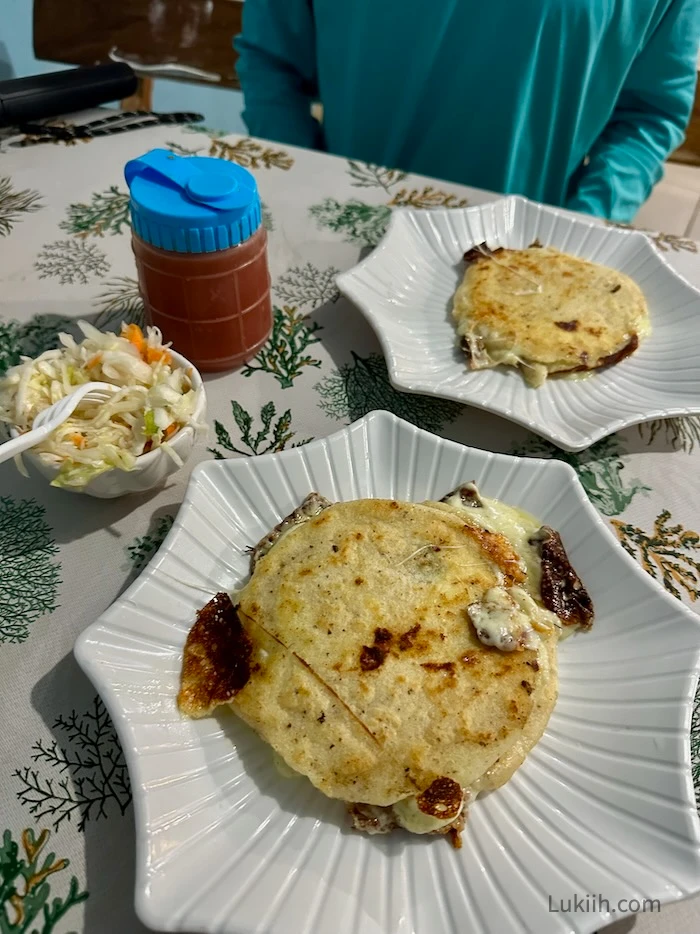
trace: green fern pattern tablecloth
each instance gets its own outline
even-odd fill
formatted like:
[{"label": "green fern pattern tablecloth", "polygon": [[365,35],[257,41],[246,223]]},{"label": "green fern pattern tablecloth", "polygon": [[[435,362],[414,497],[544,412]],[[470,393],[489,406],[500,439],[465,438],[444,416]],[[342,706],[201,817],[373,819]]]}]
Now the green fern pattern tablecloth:
[{"label": "green fern pattern tablecloth", "polygon": [[[264,202],[274,291],[274,329],[270,341],[243,370],[207,379],[209,437],[165,490],[115,501],[100,501],[49,488],[43,480],[21,478],[12,464],[0,466],[0,687],[4,713],[0,761],[0,934],[88,932],[92,934],[132,934],[143,930],[133,913],[134,835],[129,777],[118,741],[104,706],[72,658],[73,641],[126,587],[155,552],[172,524],[196,461],[278,451],[330,433],[374,408],[383,408],[446,437],[496,451],[563,458],[575,468],[590,497],[624,546],[664,588],[695,610],[700,604],[700,419],[658,421],[608,437],[581,455],[566,454],[508,422],[450,402],[399,393],[390,386],[378,342],[358,311],[339,297],[333,279],[380,240],[393,206],[454,207],[491,200],[493,195],[373,166],[198,129],[155,128],[86,143],[31,145],[29,139],[7,138],[0,144],[0,371],[55,344],[57,330],[74,331],[78,317],[104,328],[143,318],[132,255],[123,165],[154,146],[234,160],[255,172]],[[700,257],[693,241],[650,233],[655,244],[681,273],[700,287]],[[691,741],[696,784],[700,778],[700,720],[696,714]],[[663,912],[652,930],[669,929]]]}]

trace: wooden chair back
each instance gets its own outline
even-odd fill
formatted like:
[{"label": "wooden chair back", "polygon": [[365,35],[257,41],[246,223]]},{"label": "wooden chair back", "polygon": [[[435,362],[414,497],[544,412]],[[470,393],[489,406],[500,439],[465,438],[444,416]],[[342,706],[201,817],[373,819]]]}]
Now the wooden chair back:
[{"label": "wooden chair back", "polygon": [[115,60],[125,61],[133,67],[141,79],[141,94],[127,103],[132,107],[148,105],[152,80],[159,77],[208,84],[217,87],[239,88],[232,40],[241,30],[243,0],[33,0],[33,43],[35,56],[40,59],[73,65],[90,65]]}]

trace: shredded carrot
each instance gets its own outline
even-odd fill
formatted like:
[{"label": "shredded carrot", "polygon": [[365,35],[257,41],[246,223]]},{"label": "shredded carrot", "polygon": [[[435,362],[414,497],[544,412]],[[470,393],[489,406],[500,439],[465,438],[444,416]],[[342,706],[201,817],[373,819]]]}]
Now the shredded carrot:
[{"label": "shredded carrot", "polygon": [[145,349],[145,361],[150,364],[152,364],[161,361],[166,365],[170,363],[172,359],[170,354],[166,349],[147,346]]},{"label": "shredded carrot", "polygon": [[95,366],[101,361],[102,357],[102,353],[98,352],[86,362],[86,367],[89,369]]},{"label": "shredded carrot", "polygon": [[162,360],[166,364],[171,363],[171,356],[169,352],[163,348],[157,348],[149,345],[140,327],[136,323],[131,323],[122,327],[121,336],[134,345],[147,363],[152,364]]},{"label": "shredded carrot", "polygon": [[178,431],[178,427],[177,423],[173,422],[165,429],[163,436],[163,440],[166,440],[171,437]]},{"label": "shredded carrot", "polygon": [[142,356],[146,348],[146,341],[140,327],[137,324],[131,323],[130,324],[123,326],[121,336],[133,344]]},{"label": "shredded carrot", "polygon": [[80,433],[76,433],[69,436],[73,444],[77,447],[81,449],[85,447],[86,440],[84,436]]}]

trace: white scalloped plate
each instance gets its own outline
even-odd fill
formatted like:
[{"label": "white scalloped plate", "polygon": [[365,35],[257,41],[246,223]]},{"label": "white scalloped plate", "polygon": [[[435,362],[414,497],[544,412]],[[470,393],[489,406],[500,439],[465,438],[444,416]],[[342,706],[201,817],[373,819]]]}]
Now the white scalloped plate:
[{"label": "white scalloped plate", "polygon": [[[401,390],[443,397],[493,412],[528,428],[566,450],[580,451],[619,429],[656,418],[700,414],[700,293],[675,272],[644,234],[595,224],[575,215],[513,197],[469,208],[425,211],[395,211],[384,239],[365,261],[337,278],[338,287],[363,313],[377,333],[385,355],[392,384]],[[458,344],[450,313],[453,295],[463,275],[462,253],[484,240],[491,247],[524,248],[535,240],[617,269],[631,276],[642,287],[649,305],[653,332],[632,357],[580,381],[552,379],[536,390],[527,386],[519,372],[509,367],[471,373]]]},{"label": "white scalloped plate", "polygon": [[[664,592],[617,543],[590,504],[572,469],[560,462],[491,454],[442,440],[388,414],[375,412],[335,435],[280,454],[205,463],[196,468],[173,530],[138,582],[77,640],[76,657],[103,697],[121,738],[131,775],[137,831],[136,911],[146,924],[160,930],[236,934],[477,934],[593,932],[606,921],[605,912],[553,912],[562,900],[591,893],[607,898],[613,909],[620,899],[678,900],[700,890],[700,829],[692,786],[688,737],[700,649],[700,624],[693,614]],[[217,590],[232,588],[246,578],[249,560],[245,551],[314,489],[334,500],[376,496],[418,501],[441,496],[463,481],[475,479],[484,493],[524,507],[558,530],[595,603],[598,618],[591,633],[573,638],[561,646],[560,698],[544,738],[509,784],[472,805],[462,851],[454,851],[445,839],[412,837],[401,833],[375,839],[348,831],[341,804],[325,798],[307,782],[282,779],[272,765],[270,750],[232,715],[195,722],[180,717],[176,705],[182,649],[196,610]]]}]

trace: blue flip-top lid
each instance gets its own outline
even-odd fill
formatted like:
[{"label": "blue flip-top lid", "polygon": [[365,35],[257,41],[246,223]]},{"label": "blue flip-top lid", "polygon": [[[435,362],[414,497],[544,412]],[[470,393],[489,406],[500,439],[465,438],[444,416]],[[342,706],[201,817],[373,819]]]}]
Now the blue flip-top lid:
[{"label": "blue flip-top lid", "polygon": [[186,253],[201,253],[219,251],[242,243],[256,232],[262,221],[261,203],[255,179],[247,170],[236,164],[210,157],[181,156],[164,149],[155,149],[126,164],[124,172],[131,193],[130,210],[133,229],[143,241],[165,250]]}]

